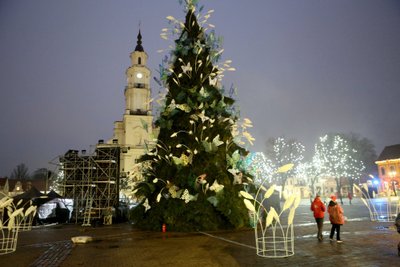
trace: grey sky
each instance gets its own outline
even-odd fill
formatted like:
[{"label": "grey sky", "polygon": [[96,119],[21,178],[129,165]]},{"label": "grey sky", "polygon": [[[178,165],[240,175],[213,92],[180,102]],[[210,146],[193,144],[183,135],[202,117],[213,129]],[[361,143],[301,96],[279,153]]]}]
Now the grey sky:
[{"label": "grey sky", "polygon": [[[283,136],[296,138],[306,146],[306,150],[311,151],[318,137],[328,132],[355,132],[372,140],[379,155],[384,146],[400,143],[400,1],[378,0],[295,1],[275,0],[217,0],[202,2],[206,9],[216,10],[208,22],[215,24],[217,34],[224,38],[224,59],[231,59],[236,71],[225,75],[223,82],[226,87],[233,85],[238,88],[237,102],[242,116],[252,119],[254,126],[251,132],[257,140],[251,151],[263,151],[265,140],[269,137]],[[168,27],[166,16],[170,15],[182,19],[184,14],[177,0],[64,0],[37,0],[33,1],[13,0],[0,0],[0,176],[8,176],[16,165],[24,162],[31,172],[41,167],[48,167],[48,162],[70,149],[88,149],[100,139],[108,139],[112,137],[113,122],[122,118],[124,107],[125,70],[129,65],[129,55],[134,49],[140,21],[144,48],[149,56],[149,66],[154,76],[158,76],[155,70],[164,54],[155,52],[170,45],[159,37],[162,28]],[[153,92],[158,93],[158,84],[152,83]]]}]

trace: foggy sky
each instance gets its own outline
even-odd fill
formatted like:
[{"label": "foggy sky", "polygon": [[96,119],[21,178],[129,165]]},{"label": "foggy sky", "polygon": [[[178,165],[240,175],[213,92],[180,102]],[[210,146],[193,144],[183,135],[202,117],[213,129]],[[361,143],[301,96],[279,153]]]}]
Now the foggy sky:
[{"label": "foggy sky", "polygon": [[[237,71],[225,74],[223,83],[228,89],[232,84],[239,90],[236,98],[242,117],[252,119],[254,127],[251,132],[257,141],[250,151],[264,151],[266,138],[282,136],[296,139],[304,144],[309,154],[320,136],[329,132],[357,133],[373,141],[378,155],[385,146],[400,143],[400,2],[385,0],[286,1],[254,0],[204,0],[205,10],[216,10],[208,21],[215,25],[216,34],[223,37],[224,59],[231,59]],[[54,168],[49,163],[70,149],[92,149],[99,139],[112,138],[113,122],[122,119],[124,104],[125,71],[130,64],[129,55],[134,49],[139,26],[143,37],[143,46],[149,57],[148,65],[154,77],[158,77],[157,69],[165,53],[156,53],[172,44],[160,38],[161,29],[168,27],[166,16],[171,15],[180,19],[184,19],[183,9],[176,0],[37,0],[33,1],[13,0],[0,0],[0,176],[8,176],[18,164],[25,163],[31,173],[41,167]],[[156,95],[161,88],[152,80],[152,91]]]}]

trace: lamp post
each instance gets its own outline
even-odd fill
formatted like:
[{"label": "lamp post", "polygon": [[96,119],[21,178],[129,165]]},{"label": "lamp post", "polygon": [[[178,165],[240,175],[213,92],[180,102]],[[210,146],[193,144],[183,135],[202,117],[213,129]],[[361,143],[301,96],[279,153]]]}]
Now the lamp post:
[{"label": "lamp post", "polygon": [[45,184],[44,193],[47,194],[48,184],[48,172],[47,168],[44,168],[42,169],[43,173],[42,179],[44,180]]},{"label": "lamp post", "polygon": [[390,170],[389,175],[391,178],[391,182],[393,191],[395,196],[397,196],[395,185],[395,181],[394,178],[395,178],[397,173],[395,172],[397,171],[391,171]]},{"label": "lamp post", "polygon": [[378,177],[375,177],[371,174],[367,175],[371,178],[371,182],[374,192],[375,190],[377,195],[379,192],[380,191],[385,190],[382,183],[380,183],[380,181]]}]

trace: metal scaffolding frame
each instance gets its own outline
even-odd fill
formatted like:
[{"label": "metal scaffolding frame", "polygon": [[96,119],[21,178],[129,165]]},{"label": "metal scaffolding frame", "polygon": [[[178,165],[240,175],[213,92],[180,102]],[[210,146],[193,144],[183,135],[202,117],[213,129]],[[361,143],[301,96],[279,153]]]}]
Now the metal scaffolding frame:
[{"label": "metal scaffolding frame", "polygon": [[65,198],[69,198],[74,200],[72,219],[76,223],[83,222],[83,225],[90,225],[93,220],[101,220],[113,207],[116,211],[119,206],[119,190],[120,146],[117,144],[105,144],[101,142],[96,145],[95,152],[90,155],[86,155],[85,151],[80,152],[77,150],[69,150],[59,159],[61,168],[60,169],[64,174],[62,189]]}]

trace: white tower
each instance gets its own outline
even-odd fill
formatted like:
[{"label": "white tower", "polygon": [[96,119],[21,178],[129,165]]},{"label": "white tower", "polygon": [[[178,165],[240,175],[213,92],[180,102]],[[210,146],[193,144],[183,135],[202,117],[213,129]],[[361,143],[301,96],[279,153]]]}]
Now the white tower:
[{"label": "white tower", "polygon": [[125,97],[125,110],[122,121],[115,121],[113,139],[121,145],[123,153],[121,154],[120,167],[121,174],[125,173],[128,175],[132,173],[134,165],[137,159],[146,152],[147,146],[154,137],[152,124],[153,120],[150,103],[151,95],[150,80],[151,72],[146,65],[148,56],[144,51],[141,40],[142,38],[140,30],[137,37],[137,44],[135,50],[130,54],[131,66],[127,68],[126,72],[127,82],[124,93]]}]

